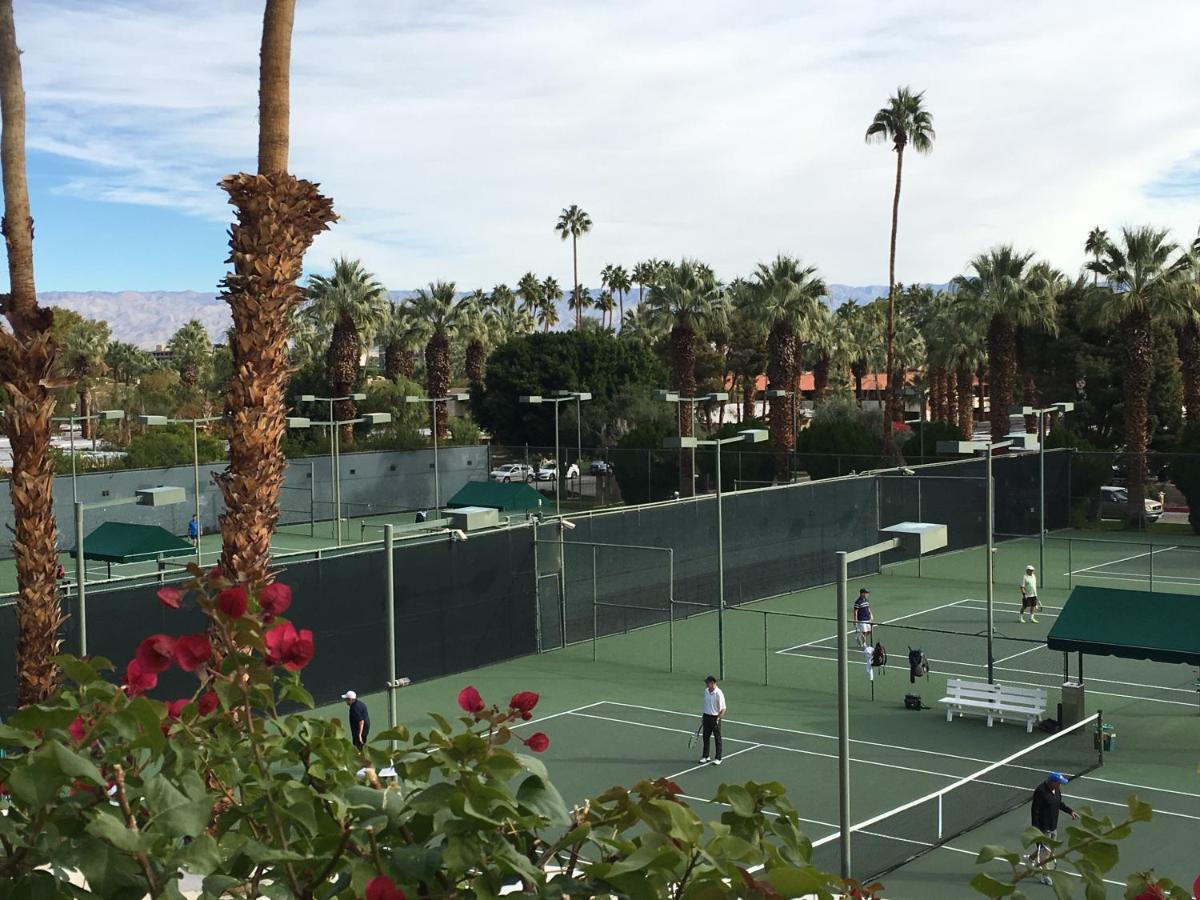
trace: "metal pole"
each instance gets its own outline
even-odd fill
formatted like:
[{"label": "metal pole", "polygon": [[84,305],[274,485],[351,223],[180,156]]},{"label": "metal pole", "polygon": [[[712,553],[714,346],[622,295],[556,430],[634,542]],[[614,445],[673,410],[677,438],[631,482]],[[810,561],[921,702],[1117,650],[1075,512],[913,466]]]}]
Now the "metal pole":
[{"label": "metal pole", "polygon": [[837,636],[838,750],[840,865],[840,873],[843,878],[849,878],[851,874],[849,766],[850,756],[848,687],[848,642],[846,626],[849,620],[848,599],[848,574],[847,553],[841,550],[837,553],[838,565],[837,602],[836,612]]},{"label": "metal pole", "polygon": [[86,574],[83,535],[83,506],[77,499],[74,503],[74,521],[76,536],[76,582],[78,597],[80,633],[80,656],[87,657],[86,586]]},{"label": "metal pole", "polygon": [[673,673],[674,661],[674,607],[675,603],[674,598],[674,580],[673,549],[668,549],[669,569],[668,601],[669,613],[669,631],[668,635],[669,645],[669,671]]},{"label": "metal pole", "polygon": [[385,572],[386,585],[385,590],[387,606],[388,696],[388,716],[389,730],[397,726],[397,684],[395,629],[394,562],[394,526],[390,523],[385,523],[384,530]]},{"label": "metal pole", "polygon": [[437,400],[435,399],[432,404],[433,422],[432,432],[434,465],[435,513],[440,512],[440,478],[438,458],[438,431],[437,412],[436,408]]},{"label": "metal pole", "polygon": [[1149,589],[1152,594],[1154,590],[1154,557],[1155,551],[1153,543],[1148,544],[1149,552]]},{"label": "metal pole", "polygon": [[542,620],[540,598],[541,575],[539,565],[537,529],[538,525],[538,519],[534,517],[531,521],[533,544],[533,561],[535,616],[535,641],[538,654],[543,651],[542,640]]},{"label": "metal pole", "polygon": [[200,485],[198,454],[198,420],[192,419],[193,431],[193,452],[194,474],[195,510],[197,525],[196,554],[198,566],[202,563],[201,541],[202,531]]},{"label": "metal pole", "polygon": [[768,640],[768,619],[769,613],[763,610],[763,648],[764,670],[764,686],[768,685],[769,681],[768,664],[769,659]]},{"label": "metal pole", "polygon": [[1044,421],[1043,416],[1046,411],[1039,411],[1038,422],[1039,442],[1039,573],[1041,578],[1046,579],[1045,560],[1045,536],[1046,532],[1045,519],[1044,454]]},{"label": "metal pole", "polygon": [[597,558],[598,548],[593,545],[592,601],[592,617],[593,621],[592,650],[593,663],[597,658],[597,643],[598,621],[597,592]]},{"label": "metal pole", "polygon": [[986,545],[986,600],[987,636],[986,640],[988,684],[994,684],[994,611],[993,556],[994,530],[994,491],[992,461],[994,453],[990,442],[986,450]]},{"label": "metal pole", "polygon": [[559,553],[559,589],[561,636],[560,646],[564,649],[567,645],[567,603],[565,581],[565,554],[564,531],[561,517],[558,521]]},{"label": "metal pole", "polygon": [[74,434],[75,422],[75,417],[69,418],[70,439],[71,471],[72,482],[73,502],[78,502],[78,498],[76,476],[76,459]]},{"label": "metal pole", "polygon": [[718,549],[718,626],[719,678],[723,681],[725,677],[726,668],[725,633],[724,563],[723,544],[723,503],[721,487],[721,442],[719,438],[715,443],[716,459],[717,493],[716,501],[717,505]]},{"label": "metal pole", "polygon": [[310,485],[310,537],[315,537],[315,522],[316,518],[315,507],[316,500],[315,481],[315,462],[310,462],[310,475],[309,479]]},{"label": "metal pole", "polygon": [[[922,517],[922,483],[919,475],[917,478],[917,522],[925,521]],[[917,569],[918,578],[922,577],[922,558],[923,554],[917,553]]]},{"label": "metal pole", "polygon": [[339,548],[342,544],[341,490],[340,485],[340,425],[336,422],[333,427],[334,439],[334,467],[335,481],[334,485],[335,497],[336,543]]},{"label": "metal pole", "polygon": [[[576,396],[577,406],[577,455],[576,464],[581,467],[582,453],[581,428],[581,405],[582,401],[580,397]],[[582,471],[580,471],[580,482],[582,475]],[[580,490],[580,496],[582,496],[582,491]]]},{"label": "metal pole", "polygon": [[[561,517],[560,500],[560,486],[563,474],[560,459],[559,436],[559,418],[558,413],[560,405],[558,401],[554,401],[555,437],[555,488],[556,516]],[[562,529],[560,524],[559,532],[561,540]]]}]

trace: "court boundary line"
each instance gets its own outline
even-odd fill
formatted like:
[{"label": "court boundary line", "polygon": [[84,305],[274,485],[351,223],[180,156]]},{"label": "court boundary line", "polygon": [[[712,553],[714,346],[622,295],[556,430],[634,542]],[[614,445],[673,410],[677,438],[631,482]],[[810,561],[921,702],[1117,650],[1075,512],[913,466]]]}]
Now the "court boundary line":
[{"label": "court boundary line", "polygon": [[[876,625],[883,626],[921,615],[956,606],[970,600],[971,598],[962,599],[927,609],[920,610],[897,617],[884,622],[872,623],[872,628]],[[807,648],[828,640],[834,640],[840,635],[836,633],[830,636],[820,638],[792,647],[774,651],[777,654],[786,654],[791,650]],[[845,634],[850,635],[855,634],[856,629],[850,629]]]},{"label": "court boundary line", "polygon": [[1065,577],[1075,576],[1109,565],[1116,565],[1120,563],[1146,557],[1151,557],[1156,553],[1179,549],[1179,545],[1173,545],[1156,549],[1151,544],[1152,550],[1117,559],[1103,562],[1080,569],[1064,573]]}]

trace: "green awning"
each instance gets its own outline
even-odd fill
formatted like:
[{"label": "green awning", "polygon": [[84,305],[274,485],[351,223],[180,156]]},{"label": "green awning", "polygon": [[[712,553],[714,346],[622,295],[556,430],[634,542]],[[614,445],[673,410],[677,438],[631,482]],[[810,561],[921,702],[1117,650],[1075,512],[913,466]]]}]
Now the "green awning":
[{"label": "green awning", "polygon": [[541,508],[543,499],[540,493],[526,483],[503,483],[486,481],[473,481],[467,483],[448,502],[448,508],[456,508],[476,506],[494,508],[503,513],[513,513],[536,512]]},{"label": "green awning", "polygon": [[158,526],[117,522],[104,522],[84,538],[84,559],[113,563],[128,563],[154,560],[160,555],[166,558],[194,555],[196,550],[191,543]]},{"label": "green awning", "polygon": [[1200,665],[1200,597],[1196,596],[1084,586],[1074,588],[1048,635],[1047,644],[1051,650]]}]

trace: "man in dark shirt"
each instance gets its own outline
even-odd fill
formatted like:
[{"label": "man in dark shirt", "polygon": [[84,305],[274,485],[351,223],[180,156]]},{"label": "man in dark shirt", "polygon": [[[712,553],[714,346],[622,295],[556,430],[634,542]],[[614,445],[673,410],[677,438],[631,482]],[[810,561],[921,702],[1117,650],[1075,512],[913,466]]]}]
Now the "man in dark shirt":
[{"label": "man in dark shirt", "polygon": [[[1033,792],[1031,808],[1031,824],[1049,838],[1054,839],[1057,830],[1060,811],[1066,812],[1075,820],[1080,816],[1064,801],[1061,792],[1061,786],[1070,780],[1061,772],[1050,772],[1047,777]],[[1030,859],[1034,867],[1042,867],[1053,854],[1048,844],[1036,843]],[[1045,883],[1049,883],[1049,879],[1044,875],[1041,880]]]},{"label": "man in dark shirt", "polygon": [[366,705],[358,699],[356,692],[348,691],[340,697],[346,702],[349,709],[349,722],[352,741],[357,749],[362,750],[368,736],[370,727],[370,719]]}]

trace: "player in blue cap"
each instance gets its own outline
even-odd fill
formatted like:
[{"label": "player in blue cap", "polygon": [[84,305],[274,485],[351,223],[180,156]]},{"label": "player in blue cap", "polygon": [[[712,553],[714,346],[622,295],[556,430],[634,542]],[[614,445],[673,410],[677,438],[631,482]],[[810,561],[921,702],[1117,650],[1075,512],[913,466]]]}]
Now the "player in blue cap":
[{"label": "player in blue cap", "polygon": [[[1060,786],[1069,783],[1069,778],[1061,772],[1054,771],[1049,773],[1045,779],[1033,792],[1031,808],[1031,824],[1051,840],[1055,839],[1060,811],[1067,812],[1074,820],[1080,817],[1063,799]],[[1031,864],[1034,868],[1043,868],[1052,856],[1052,849],[1046,844],[1037,842],[1030,856]],[[1048,877],[1043,875],[1040,880],[1046,884],[1050,883]]]}]

